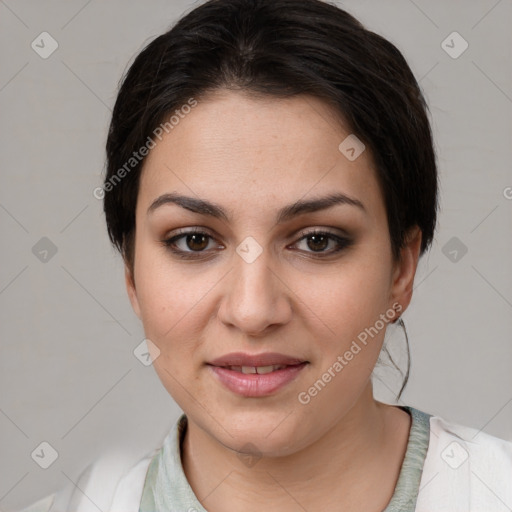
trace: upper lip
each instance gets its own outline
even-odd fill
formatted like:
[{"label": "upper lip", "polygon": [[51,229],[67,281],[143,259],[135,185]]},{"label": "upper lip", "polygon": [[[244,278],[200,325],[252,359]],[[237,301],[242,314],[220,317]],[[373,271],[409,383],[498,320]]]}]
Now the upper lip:
[{"label": "upper lip", "polygon": [[299,358],[278,353],[267,352],[253,355],[240,352],[235,352],[224,355],[209,362],[208,364],[215,366],[240,366],[253,367],[277,365],[296,365],[307,361]]}]

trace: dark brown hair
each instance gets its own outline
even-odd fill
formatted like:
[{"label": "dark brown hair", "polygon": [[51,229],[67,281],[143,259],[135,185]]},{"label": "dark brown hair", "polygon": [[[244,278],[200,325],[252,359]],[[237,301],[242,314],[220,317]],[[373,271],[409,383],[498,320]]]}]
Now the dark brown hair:
[{"label": "dark brown hair", "polygon": [[182,18],[167,32],[156,38],[142,50],[124,76],[114,108],[106,144],[107,164],[104,191],[104,208],[110,240],[133,269],[135,212],[142,159],[114,183],[116,175],[145,143],[153,130],[193,97],[197,100],[211,90],[235,88],[252,93],[282,97],[304,93],[316,96],[331,105],[334,112],[339,113],[351,130],[371,151],[386,207],[393,254],[397,259],[409,228],[418,225],[422,232],[421,255],[432,242],[436,223],[438,192],[436,160],[426,103],[413,74],[399,50],[384,38],[366,29],[352,16],[334,5],[318,0],[210,0],[196,8]]},{"label": "dark brown hair", "polygon": [[426,102],[412,72],[399,50],[387,40],[367,29],[351,15],[334,5],[318,0],[209,0],[180,19],[170,30],[156,38],[142,50],[124,76],[114,108],[106,145],[107,165],[104,188],[104,205],[109,237],[133,272],[135,217],[140,172],[144,159],[131,160],[129,169],[126,164],[137,150],[144,146],[157,127],[193,98],[197,101],[211,91],[222,89],[238,89],[250,94],[283,97],[305,94],[324,100],[371,152],[386,208],[393,256],[398,260],[409,229],[417,225],[422,231],[421,256],[433,241],[438,205],[437,166]]}]

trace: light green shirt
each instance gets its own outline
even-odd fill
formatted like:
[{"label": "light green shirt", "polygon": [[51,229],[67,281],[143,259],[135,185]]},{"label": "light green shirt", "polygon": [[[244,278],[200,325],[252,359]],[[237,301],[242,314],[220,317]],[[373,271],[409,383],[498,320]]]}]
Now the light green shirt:
[{"label": "light green shirt", "polygon": [[[512,441],[498,438],[477,429],[453,423],[410,407],[401,407],[413,417],[406,452],[391,501],[383,512],[435,512],[499,511],[512,502]],[[161,447],[152,451],[133,465],[133,457],[122,452],[113,451],[86,469],[79,478],[78,482],[29,506],[22,512],[88,512],[102,510],[113,512],[201,512],[205,510],[193,492],[184,474],[180,456],[181,443],[187,427],[187,419],[183,414],[174,425]]]},{"label": "light green shirt", "polygon": [[[153,458],[149,465],[144,486],[139,512],[207,512],[195,495],[187,480],[183,470],[180,453],[182,443],[187,426],[187,417],[183,414],[178,420],[164,442],[163,446]],[[409,406],[400,407],[412,416],[412,422],[406,452],[396,486],[390,502],[383,512],[414,512],[419,489],[420,480],[429,443],[430,428],[429,424],[431,415]]]}]

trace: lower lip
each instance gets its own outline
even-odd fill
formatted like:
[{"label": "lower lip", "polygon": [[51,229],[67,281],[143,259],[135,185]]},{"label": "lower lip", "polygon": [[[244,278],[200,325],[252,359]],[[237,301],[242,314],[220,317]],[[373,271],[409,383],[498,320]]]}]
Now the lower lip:
[{"label": "lower lip", "polygon": [[306,362],[291,366],[265,374],[246,374],[221,367],[209,365],[210,368],[226,388],[239,395],[246,397],[261,397],[271,395],[283,387],[297,377],[297,376],[308,363]]}]

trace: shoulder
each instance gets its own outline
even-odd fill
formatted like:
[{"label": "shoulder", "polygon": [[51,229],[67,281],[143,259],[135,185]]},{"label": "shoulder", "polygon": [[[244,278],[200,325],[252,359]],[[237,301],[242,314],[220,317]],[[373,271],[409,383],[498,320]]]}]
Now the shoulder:
[{"label": "shoulder", "polygon": [[114,512],[138,512],[141,497],[147,468],[153,456],[157,453],[158,449],[152,451],[141,458],[128,451],[117,449],[105,453],[82,471],[75,484],[71,482],[57,491],[24,508],[18,512],[88,512],[92,506],[94,510],[108,510]]},{"label": "shoulder", "polygon": [[512,441],[501,439],[477,429],[446,420],[438,416],[430,416],[429,444],[424,464],[418,497],[418,512],[430,510],[457,512],[471,510],[500,510],[504,503],[512,504]]},{"label": "shoulder", "polygon": [[509,478],[509,484],[512,484],[512,441],[499,438],[478,429],[449,421],[437,416],[431,416],[430,421],[430,428],[431,432],[430,441],[433,453],[438,453],[446,464],[452,468],[461,466],[467,462],[471,465],[473,470],[489,468],[494,468],[500,471],[496,474]]},{"label": "shoulder", "polygon": [[51,509],[55,500],[56,493],[47,496],[35,502],[19,511],[20,512],[49,512]]}]

